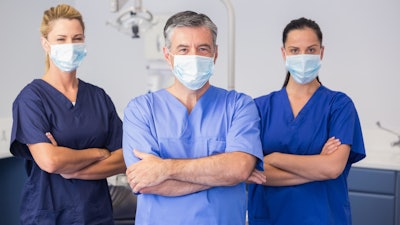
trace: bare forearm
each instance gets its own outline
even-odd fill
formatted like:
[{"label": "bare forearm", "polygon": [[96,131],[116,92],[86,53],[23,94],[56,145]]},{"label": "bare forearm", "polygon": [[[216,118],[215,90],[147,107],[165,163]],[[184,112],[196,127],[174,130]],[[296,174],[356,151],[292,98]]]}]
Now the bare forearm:
[{"label": "bare forearm", "polygon": [[76,150],[64,147],[54,146],[52,144],[44,143],[39,143],[37,144],[28,145],[36,163],[44,170],[50,173],[73,173],[86,167],[96,162],[104,159],[109,156],[109,152],[105,149],[93,148],[81,150]]},{"label": "bare forearm", "polygon": [[122,149],[120,149],[110,153],[112,154],[106,159],[96,162],[73,173],[69,174],[62,174],[62,176],[69,179],[73,178],[78,179],[91,180],[104,179],[111,176],[118,174],[125,173],[126,167],[124,162],[122,153]]},{"label": "bare forearm", "polygon": [[256,158],[250,154],[239,152],[226,153],[202,158],[192,159],[162,159],[153,155],[134,150],[134,154],[141,160],[131,165],[127,168],[126,174],[130,185],[134,192],[141,192],[142,189],[159,185],[168,180],[174,180],[196,184],[202,186],[231,186],[246,181],[253,170],[256,162]]},{"label": "bare forearm", "polygon": [[256,158],[246,153],[238,152],[234,152],[232,153],[228,153],[192,160],[172,160],[169,173],[172,179],[209,186],[227,186],[236,184],[246,180],[254,168],[256,162]]},{"label": "bare forearm", "polygon": [[349,146],[343,144],[338,150],[331,154],[327,155],[295,155],[279,153],[274,153],[270,155],[272,157],[266,156],[265,160],[266,160],[273,166],[282,170],[287,171],[291,173],[296,174],[309,180],[318,181],[332,179],[334,179],[342,173],[345,166],[347,162],[350,150]]},{"label": "bare forearm", "polygon": [[165,196],[181,196],[205,190],[210,188],[210,186],[201,185],[197,184],[179,181],[173,180],[167,180],[162,183],[158,185],[154,186],[148,187],[141,189],[140,193],[145,194],[153,194]]},{"label": "bare forearm", "polygon": [[270,165],[268,165],[264,164],[264,170],[265,168],[264,174],[265,174],[267,178],[265,183],[264,184],[264,185],[269,186],[287,186],[298,185],[310,182],[311,180],[305,178],[293,173],[279,169]]}]

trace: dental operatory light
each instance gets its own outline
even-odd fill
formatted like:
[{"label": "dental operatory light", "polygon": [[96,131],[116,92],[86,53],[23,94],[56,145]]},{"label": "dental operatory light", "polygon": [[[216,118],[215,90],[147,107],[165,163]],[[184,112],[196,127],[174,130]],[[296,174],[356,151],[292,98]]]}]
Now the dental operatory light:
[{"label": "dental operatory light", "polygon": [[[119,31],[132,37],[133,38],[139,38],[141,34],[142,34],[151,28],[154,24],[153,18],[153,14],[149,11],[143,8],[141,0],[135,0],[135,5],[119,13],[119,14],[113,22],[108,21],[107,24],[115,28]],[[114,10],[115,11],[119,11],[118,4]],[[114,5],[116,0],[112,0],[112,2]]]}]

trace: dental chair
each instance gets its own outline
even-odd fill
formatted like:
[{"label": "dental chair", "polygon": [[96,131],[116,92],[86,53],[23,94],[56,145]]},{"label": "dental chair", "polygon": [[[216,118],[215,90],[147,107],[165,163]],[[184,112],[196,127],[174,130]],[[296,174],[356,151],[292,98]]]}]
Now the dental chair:
[{"label": "dental chair", "polygon": [[117,185],[109,184],[109,188],[112,201],[113,209],[113,214],[115,225],[135,225],[135,218],[137,202],[137,198],[132,192],[129,186],[123,185]]}]

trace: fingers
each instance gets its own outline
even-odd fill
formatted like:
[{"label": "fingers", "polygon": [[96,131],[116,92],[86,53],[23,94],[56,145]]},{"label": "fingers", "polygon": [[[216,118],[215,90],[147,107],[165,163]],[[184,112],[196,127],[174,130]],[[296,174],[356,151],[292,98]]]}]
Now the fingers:
[{"label": "fingers", "polygon": [[341,145],[341,141],[338,139],[334,137],[330,137],[332,138],[329,138],[323,147],[321,154],[330,154],[337,150],[340,145]]},{"label": "fingers", "polygon": [[248,184],[249,183],[264,184],[266,182],[266,178],[265,174],[261,171],[257,170],[253,170],[252,174],[251,174],[247,180]]},{"label": "fingers", "polygon": [[132,165],[128,167],[126,171],[126,174],[129,185],[133,191],[135,193],[139,193],[140,189],[139,191],[138,186],[139,181],[135,176],[134,172],[133,165]]},{"label": "fingers", "polygon": [[58,145],[55,139],[51,133],[50,132],[46,132],[45,134],[50,141],[52,145],[57,146]]},{"label": "fingers", "polygon": [[134,149],[133,152],[136,157],[140,159],[143,159],[148,156],[152,156],[153,155],[143,152],[142,152],[136,149]]}]

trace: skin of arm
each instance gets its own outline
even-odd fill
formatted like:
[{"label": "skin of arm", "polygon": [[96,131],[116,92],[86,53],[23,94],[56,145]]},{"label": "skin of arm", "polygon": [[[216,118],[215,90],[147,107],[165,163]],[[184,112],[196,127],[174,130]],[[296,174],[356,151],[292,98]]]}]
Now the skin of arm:
[{"label": "skin of arm", "polygon": [[[84,168],[73,173],[67,174],[61,174],[64,178],[69,179],[80,179],[91,180],[104,179],[110,176],[125,172],[126,168],[123,158],[122,148],[115,151],[111,152],[111,156],[103,160],[98,161]],[[54,146],[58,145],[55,139],[51,133],[46,133],[46,135]]]},{"label": "skin of arm", "polygon": [[[175,180],[166,180],[159,184],[154,186],[151,186],[140,189],[140,193],[143,194],[155,194],[165,196],[175,197],[176,196],[181,196],[205,190],[211,188],[211,186],[204,185],[186,182]],[[131,186],[133,190],[136,184],[134,183],[133,182],[133,187]]]},{"label": "skin of arm", "polygon": [[48,143],[37,143],[35,144],[29,144],[28,146],[31,153],[35,161],[41,169],[49,173],[59,173],[57,174],[66,173],[73,173],[88,166],[93,163],[107,158],[110,156],[110,152],[105,149],[96,148],[92,148],[81,150],[76,150],[64,147],[56,146],[52,144]]},{"label": "skin of arm", "polygon": [[[263,173],[266,175],[267,179],[264,185],[271,186],[288,186],[302,184],[313,181],[320,180],[334,179],[342,173],[347,161],[349,154],[351,148],[347,145],[342,145],[339,139],[332,137],[328,139],[319,155],[303,156],[279,153],[272,153],[264,157],[264,172],[256,170],[253,171],[252,176],[256,174]],[[248,178],[249,183],[254,183],[249,180]],[[292,162],[296,165],[291,165]]]},{"label": "skin of arm", "polygon": [[64,178],[69,179],[73,179],[71,178],[78,179],[91,180],[104,179],[111,176],[118,174],[125,173],[126,167],[123,158],[122,148],[111,152],[111,156],[103,160],[97,161],[92,164],[77,171],[73,173],[68,174],[64,173],[61,174]]},{"label": "skin of arm", "polygon": [[154,191],[168,190],[170,195],[175,195],[172,188],[179,189],[175,186],[170,184],[183,184],[183,189],[182,193],[187,194],[206,189],[213,186],[228,186],[235,185],[246,180],[250,175],[255,166],[257,158],[244,152],[236,152],[224,153],[207,157],[194,159],[162,159],[153,155],[134,150],[134,155],[142,160],[128,167],[126,174],[131,187],[134,192],[138,193],[145,188],[152,187]]},{"label": "skin of arm", "polygon": [[308,155],[296,155],[280,153],[276,152],[272,153],[266,157],[268,162],[273,166],[313,181],[319,181],[331,179],[336,179],[343,171],[347,162],[350,152],[350,146],[342,144],[338,148],[338,149],[330,154]]},{"label": "skin of arm", "polygon": [[[263,184],[263,185],[270,186],[289,186],[307,183],[312,181],[297,175],[277,168],[270,165],[269,164],[268,162],[264,162],[264,171],[254,170],[251,176],[255,176],[258,174],[262,174],[266,175],[266,180]],[[248,184],[249,183],[254,183],[249,178]]]}]

